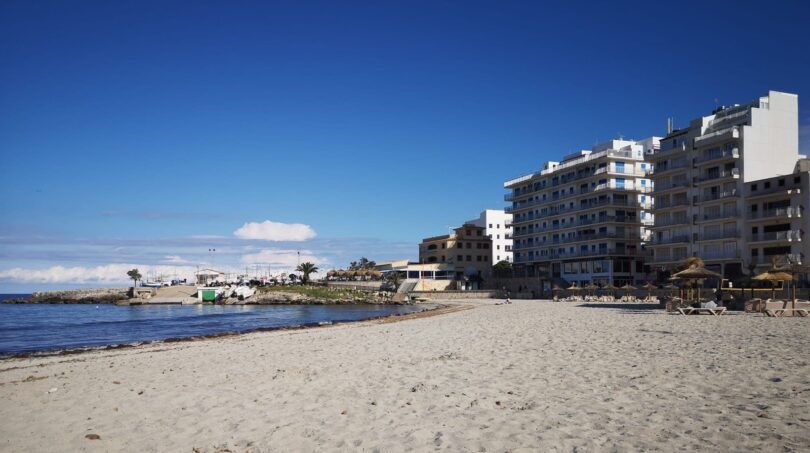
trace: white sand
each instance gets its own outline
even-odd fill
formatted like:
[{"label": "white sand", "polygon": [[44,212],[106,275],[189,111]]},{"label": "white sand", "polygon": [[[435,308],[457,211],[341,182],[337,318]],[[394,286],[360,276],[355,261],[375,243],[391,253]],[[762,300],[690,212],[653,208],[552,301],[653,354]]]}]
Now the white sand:
[{"label": "white sand", "polygon": [[[662,310],[646,311],[520,300],[511,305],[493,306],[490,300],[469,310],[394,323],[346,325],[300,331],[259,333],[239,337],[47,358],[0,361],[0,451],[240,451],[590,451],[619,451],[696,449],[718,451],[810,451],[810,319],[773,319],[751,314],[732,314],[724,317],[667,315]],[[100,435],[99,441],[84,438],[90,433]]]}]

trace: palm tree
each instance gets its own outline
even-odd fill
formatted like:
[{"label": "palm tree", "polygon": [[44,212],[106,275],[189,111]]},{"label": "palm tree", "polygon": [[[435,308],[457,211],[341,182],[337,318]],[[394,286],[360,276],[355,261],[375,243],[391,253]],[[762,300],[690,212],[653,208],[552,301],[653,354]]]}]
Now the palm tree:
[{"label": "palm tree", "polygon": [[128,277],[134,281],[134,285],[132,286],[137,286],[137,281],[141,279],[143,277],[142,276],[137,268],[136,268],[127,272]]},{"label": "palm tree", "polygon": [[314,264],[310,262],[306,262],[299,265],[296,270],[302,273],[302,281],[304,284],[308,284],[310,274],[318,272],[318,267]]}]

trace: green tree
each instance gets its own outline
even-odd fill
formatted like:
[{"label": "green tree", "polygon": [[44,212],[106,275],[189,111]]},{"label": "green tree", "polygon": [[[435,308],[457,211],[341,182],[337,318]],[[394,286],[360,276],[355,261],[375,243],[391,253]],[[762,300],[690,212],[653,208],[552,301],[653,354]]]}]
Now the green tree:
[{"label": "green tree", "polygon": [[391,271],[386,275],[386,279],[388,283],[392,286],[395,292],[399,287],[400,283],[402,279],[402,273],[399,271]]},{"label": "green tree", "polygon": [[309,278],[312,273],[318,272],[318,267],[314,264],[310,262],[306,262],[299,265],[296,270],[302,273],[302,282],[305,284],[309,282]]},{"label": "green tree", "polygon": [[141,279],[143,277],[142,276],[137,268],[136,268],[127,272],[127,276],[134,281],[134,286],[137,286],[137,281]]}]

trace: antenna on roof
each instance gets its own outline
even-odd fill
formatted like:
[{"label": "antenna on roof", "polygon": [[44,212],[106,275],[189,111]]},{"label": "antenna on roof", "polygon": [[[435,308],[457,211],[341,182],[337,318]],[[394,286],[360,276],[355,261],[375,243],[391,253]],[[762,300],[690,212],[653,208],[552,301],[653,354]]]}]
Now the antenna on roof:
[{"label": "antenna on roof", "polygon": [[672,133],[673,129],[673,119],[674,118],[671,117],[667,118],[667,134],[668,134]]}]

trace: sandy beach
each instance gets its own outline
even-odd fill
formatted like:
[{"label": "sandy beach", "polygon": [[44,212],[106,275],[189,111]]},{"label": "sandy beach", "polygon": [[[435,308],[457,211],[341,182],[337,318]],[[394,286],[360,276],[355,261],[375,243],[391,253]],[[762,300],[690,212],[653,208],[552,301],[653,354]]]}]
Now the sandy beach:
[{"label": "sandy beach", "polygon": [[641,450],[810,451],[810,322],[806,319],[775,319],[735,312],[725,316],[678,316],[636,305],[589,305],[526,300],[500,306],[489,300],[470,302],[470,309],[396,322],[370,322],[294,331],[265,332],[195,342],[154,345],[65,356],[0,361],[0,450],[12,452],[81,451],[381,451],[636,451]]}]

